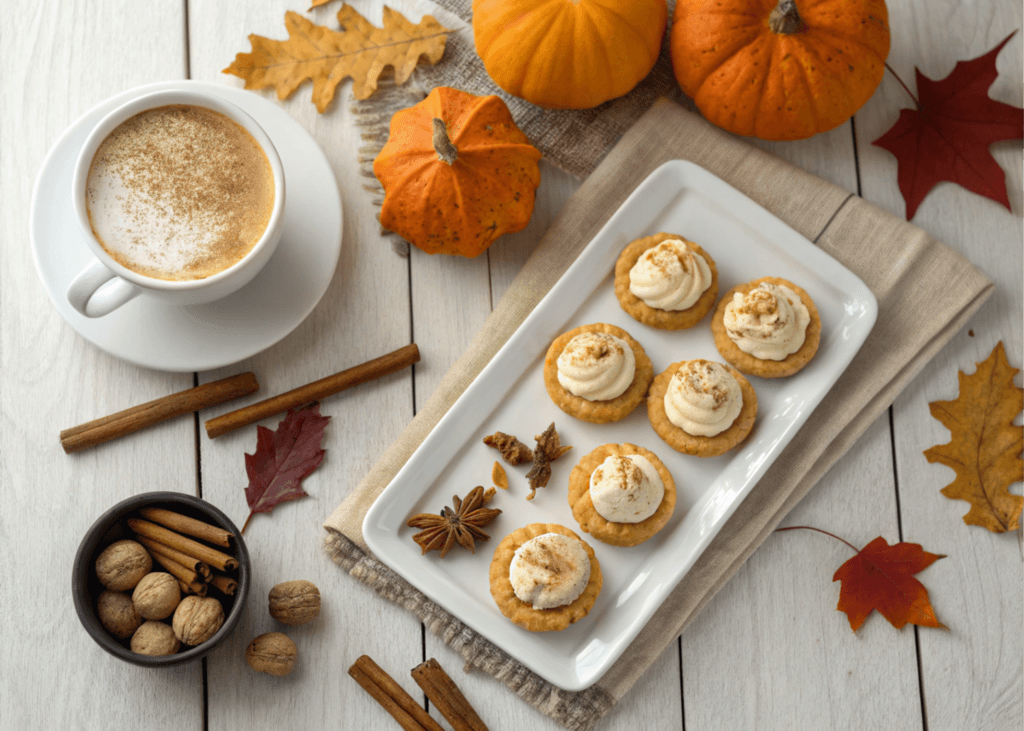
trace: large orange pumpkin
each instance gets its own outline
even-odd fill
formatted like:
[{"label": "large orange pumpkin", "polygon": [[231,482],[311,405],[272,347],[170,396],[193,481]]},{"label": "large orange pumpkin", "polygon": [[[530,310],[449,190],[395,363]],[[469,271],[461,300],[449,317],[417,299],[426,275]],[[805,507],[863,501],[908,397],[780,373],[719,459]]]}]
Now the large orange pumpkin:
[{"label": "large orange pumpkin", "polygon": [[443,253],[474,257],[485,251],[502,234],[522,230],[530,220],[540,179],[538,162],[541,156],[515,124],[505,103],[497,96],[477,96],[447,87],[435,87],[423,101],[392,116],[388,141],[374,162],[374,172],[386,191],[381,213],[381,224],[428,253]]},{"label": "large orange pumpkin", "polygon": [[473,0],[473,26],[476,49],[492,79],[504,90],[540,106],[551,108],[590,108],[627,93],[650,72],[658,58],[667,21],[667,0]]},{"label": "large orange pumpkin", "polygon": [[670,42],[674,70],[679,83],[709,121],[731,132],[771,140],[802,139],[833,128],[849,119],[870,97],[882,79],[890,42],[887,9],[883,0],[681,0],[676,5]]}]

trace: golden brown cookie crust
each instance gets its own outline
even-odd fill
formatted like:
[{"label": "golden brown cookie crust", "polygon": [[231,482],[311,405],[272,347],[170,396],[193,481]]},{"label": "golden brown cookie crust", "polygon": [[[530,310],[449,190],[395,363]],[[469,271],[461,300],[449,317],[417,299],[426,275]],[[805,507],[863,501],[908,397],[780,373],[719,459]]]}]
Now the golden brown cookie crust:
[{"label": "golden brown cookie crust", "polygon": [[[547,390],[553,402],[563,411],[571,416],[591,423],[600,424],[620,420],[632,412],[643,399],[653,378],[653,367],[642,346],[624,330],[613,325],[602,323],[596,323],[578,327],[561,335],[553,341],[546,355],[544,365],[544,379]],[[633,351],[636,363],[633,381],[621,395],[613,399],[601,401],[591,401],[572,394],[559,383],[557,360],[568,343],[576,336],[586,332],[603,333],[613,335],[625,341]]]},{"label": "golden brown cookie crust", "polygon": [[[680,235],[663,232],[636,240],[629,244],[620,255],[615,266],[615,292],[622,308],[635,319],[642,323],[655,328],[669,330],[678,330],[693,327],[712,309],[718,294],[718,271],[715,263],[711,256],[697,244]],[[644,252],[669,239],[677,239],[682,241],[693,251],[703,257],[707,263],[712,275],[711,285],[691,307],[680,311],[669,311],[652,308],[630,291],[630,271]]]},{"label": "golden brown cookie crust", "polygon": [[[789,281],[778,277],[764,277],[733,288],[720,300],[711,321],[711,326],[716,346],[723,358],[742,372],[765,378],[779,378],[793,375],[806,366],[818,350],[821,332],[821,320],[817,309],[813,301],[806,291]],[[728,335],[724,325],[725,308],[737,292],[745,294],[756,288],[762,281],[787,287],[796,293],[807,308],[810,318],[805,334],[805,341],[798,350],[780,361],[759,359],[741,350]]]},{"label": "golden brown cookie crust", "polygon": [[[496,548],[490,567],[489,574],[491,594],[502,613],[517,625],[533,632],[560,631],[586,616],[591,610],[601,589],[603,581],[599,562],[589,544],[568,528],[557,524],[534,523],[516,530],[504,537]],[[554,533],[574,537],[580,540],[589,558],[591,570],[588,582],[580,596],[569,605],[548,609],[536,609],[516,596],[512,587],[509,575],[510,565],[516,550],[528,541],[545,533]]]},{"label": "golden brown cookie crust", "polygon": [[[668,470],[658,457],[647,449],[629,443],[617,444],[612,443],[600,446],[582,458],[572,471],[569,478],[568,499],[574,517],[582,529],[604,543],[624,547],[639,545],[652,537],[666,525],[674,511],[677,495],[674,481]],[[608,456],[642,455],[655,467],[664,484],[664,498],[653,515],[638,523],[621,523],[608,521],[598,513],[593,504],[589,491],[591,475]]]},{"label": "golden brown cookie crust", "polygon": [[701,457],[711,457],[723,454],[745,440],[752,430],[757,415],[757,399],[755,391],[747,379],[735,369],[727,365],[724,365],[737,380],[741,388],[743,403],[739,414],[731,426],[719,434],[712,436],[691,435],[670,421],[665,410],[664,398],[671,380],[680,366],[686,361],[681,361],[672,364],[654,379],[648,397],[648,415],[654,429],[663,440],[674,449],[680,452]]}]

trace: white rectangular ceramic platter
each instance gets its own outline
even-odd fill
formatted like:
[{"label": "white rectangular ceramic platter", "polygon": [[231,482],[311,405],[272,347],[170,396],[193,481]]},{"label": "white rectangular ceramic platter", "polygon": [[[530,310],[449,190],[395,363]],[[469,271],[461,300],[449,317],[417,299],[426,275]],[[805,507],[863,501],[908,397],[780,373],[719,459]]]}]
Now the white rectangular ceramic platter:
[{"label": "white rectangular ceramic platter", "polygon": [[[545,679],[569,691],[592,685],[623,652],[842,374],[870,332],[878,312],[875,297],[857,277],[773,215],[713,175],[689,162],[671,161],[654,171],[632,194],[449,411],[370,509],[364,523],[364,536],[373,553],[421,591]],[[557,408],[546,393],[542,372],[544,354],[556,335],[583,324],[606,322],[627,330],[645,349],[657,374],[677,360],[703,358],[721,362],[710,331],[710,314],[689,331],[660,331],[638,323],[622,310],[612,288],[612,273],[617,256],[630,241],[663,231],[681,234],[703,246],[718,264],[720,293],[761,276],[781,276],[803,287],[815,301],[823,323],[820,350],[807,367],[791,378],[771,380],[750,377],[760,406],[752,435],[735,450],[709,460],[680,454],[668,447],[651,428],[644,403],[621,422],[596,426],[570,417]],[[495,546],[509,532],[534,522],[560,523],[581,535],[594,549],[603,571],[603,588],[589,616],[561,632],[531,633],[512,624],[498,609],[489,592],[488,569]],[[580,458],[602,444],[625,442],[647,447],[663,461],[675,479],[679,498],[671,522],[651,540],[632,548],[611,547],[580,531],[567,502],[567,476]],[[550,484],[528,503],[527,465],[506,468],[512,486],[489,505],[505,511],[487,528],[491,541],[478,544],[476,556],[456,546],[443,561],[435,551],[422,557],[405,522],[414,513],[437,512],[478,485],[491,486],[491,467],[500,454],[482,443],[483,437],[497,431],[513,434],[529,445],[552,421],[570,451],[554,464]]]}]

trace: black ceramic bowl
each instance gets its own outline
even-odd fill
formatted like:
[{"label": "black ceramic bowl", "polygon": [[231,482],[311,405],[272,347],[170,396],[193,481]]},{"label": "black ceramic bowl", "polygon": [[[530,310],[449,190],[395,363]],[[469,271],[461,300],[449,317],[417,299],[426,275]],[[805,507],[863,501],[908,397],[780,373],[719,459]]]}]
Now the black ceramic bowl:
[{"label": "black ceramic bowl", "polygon": [[[251,567],[249,553],[238,529],[221,511],[203,500],[186,494],[171,492],[152,492],[131,497],[117,504],[101,516],[92,526],[83,538],[74,560],[72,576],[72,590],[76,612],[86,630],[101,648],[120,659],[144,667],[167,667],[189,662],[207,655],[229,635],[239,620],[249,591]],[[169,656],[147,656],[131,652],[128,640],[122,641],[109,634],[102,625],[96,612],[97,599],[104,589],[96,576],[95,561],[100,552],[115,541],[134,538],[125,521],[140,509],[147,507],[162,507],[226,529],[234,535],[232,549],[223,549],[235,556],[239,562],[238,585],[234,597],[221,598],[225,613],[224,624],[211,639],[199,646],[188,648]],[[160,570],[158,563],[153,570]]]}]

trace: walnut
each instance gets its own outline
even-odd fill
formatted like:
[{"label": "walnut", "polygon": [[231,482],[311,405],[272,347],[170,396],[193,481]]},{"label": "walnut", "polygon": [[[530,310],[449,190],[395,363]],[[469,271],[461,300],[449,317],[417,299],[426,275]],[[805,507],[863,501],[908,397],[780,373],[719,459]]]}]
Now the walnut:
[{"label": "walnut", "polygon": [[295,580],[276,584],[269,593],[269,612],[274,619],[286,625],[295,626],[307,623],[315,619],[320,614],[321,600],[318,588],[311,582],[303,580]]},{"label": "walnut", "polygon": [[195,646],[207,641],[220,629],[224,621],[224,613],[223,608],[217,599],[210,597],[187,596],[180,603],[174,612],[172,623],[174,632],[178,639],[185,644]]},{"label": "walnut", "polygon": [[293,670],[297,657],[297,649],[293,641],[281,632],[271,632],[256,637],[249,645],[246,650],[246,660],[251,667],[258,672],[263,672],[277,676],[283,676],[288,674]]},{"label": "walnut", "polygon": [[132,596],[132,601],[139,615],[143,618],[149,620],[165,619],[173,614],[181,599],[181,592],[177,579],[169,573],[153,572],[144,576],[135,587]]},{"label": "walnut", "polygon": [[150,620],[141,625],[132,636],[131,643],[131,650],[138,654],[153,656],[171,655],[177,652],[181,644],[171,626],[162,622]]},{"label": "walnut", "polygon": [[514,436],[499,431],[484,438],[483,442],[488,446],[498,449],[506,463],[515,466],[530,461],[534,458],[533,451]]},{"label": "walnut", "polygon": [[110,591],[124,591],[132,589],[152,569],[152,560],[149,554],[141,544],[131,540],[121,540],[110,545],[96,558],[95,568],[100,582]]},{"label": "walnut", "polygon": [[97,614],[105,629],[114,636],[120,639],[126,639],[132,636],[141,624],[142,620],[135,608],[131,598],[125,594],[119,592],[105,591],[100,594],[97,603]]}]

